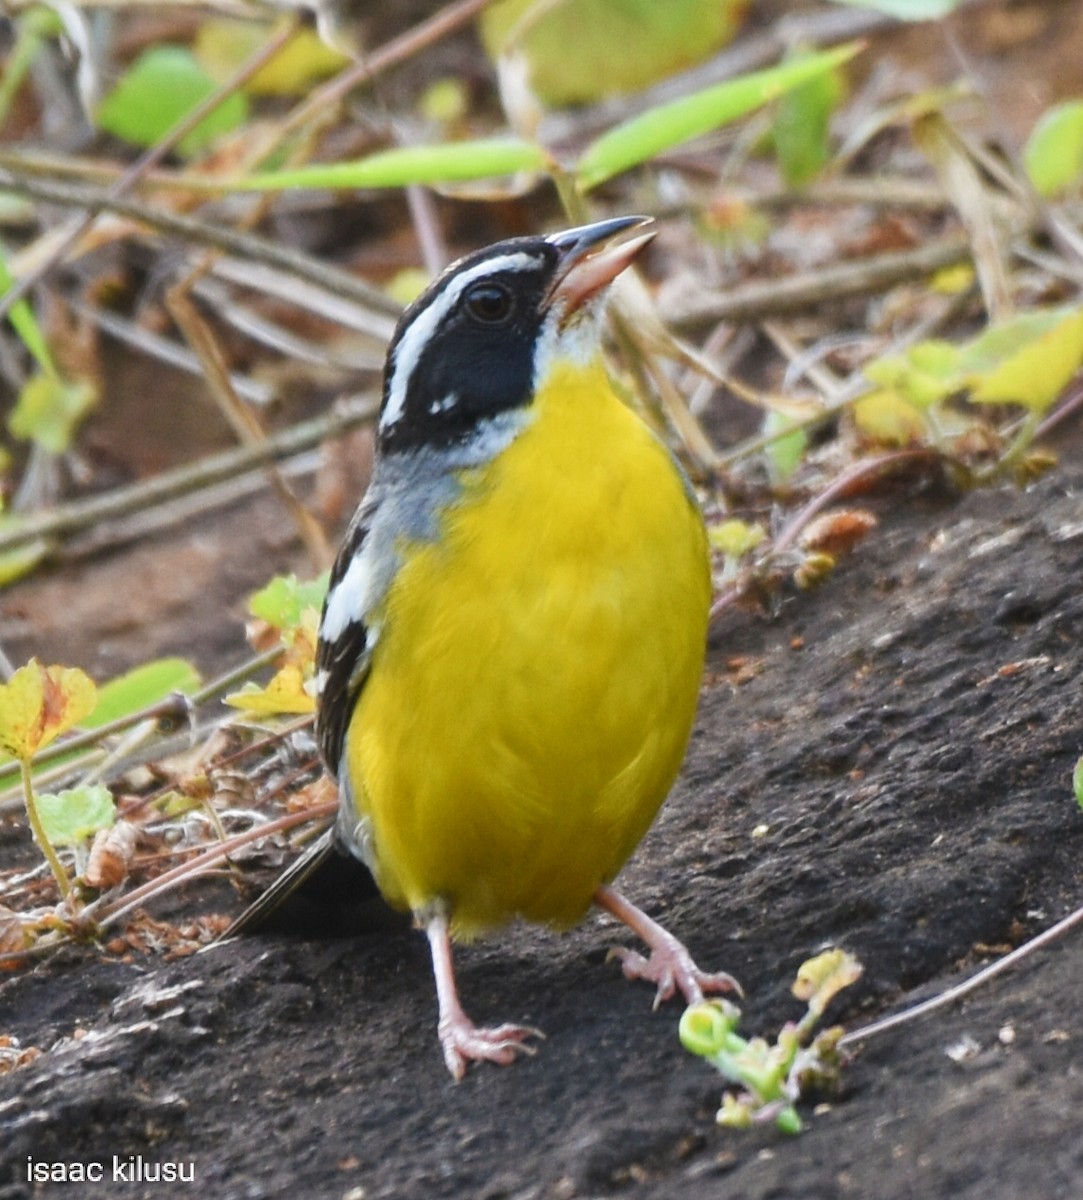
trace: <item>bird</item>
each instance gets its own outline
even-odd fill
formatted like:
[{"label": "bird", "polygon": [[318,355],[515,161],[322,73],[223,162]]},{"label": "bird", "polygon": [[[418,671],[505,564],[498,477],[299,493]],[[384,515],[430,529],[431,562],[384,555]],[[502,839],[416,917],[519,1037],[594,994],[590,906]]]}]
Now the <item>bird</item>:
[{"label": "bird", "polygon": [[316,661],[316,738],[325,767],[339,784],[339,810],[334,826],[225,932],[227,938],[250,927],[338,850],[362,861],[390,906],[409,912],[430,943],[443,1059],[457,1081],[475,1060],[505,1065],[536,1050],[537,1028],[510,1023],[482,1029],[464,1011],[453,970],[452,943],[492,933],[517,918],[560,929],[577,925],[594,904],[628,926],[647,945],[649,955],[617,948],[624,975],[656,984],[655,1006],[680,991],[689,1004],[738,985],[728,974],[703,972],[680,941],[621,894],[613,881],[649,828],[679,772],[693,725],[705,659],[712,576],[704,520],[691,483],[665,442],[615,391],[602,354],[608,288],[655,237],[651,218],[626,215],[544,235],[510,238],[469,254],[450,265],[402,314],[387,351],[373,474],[332,568],[320,622]]}]

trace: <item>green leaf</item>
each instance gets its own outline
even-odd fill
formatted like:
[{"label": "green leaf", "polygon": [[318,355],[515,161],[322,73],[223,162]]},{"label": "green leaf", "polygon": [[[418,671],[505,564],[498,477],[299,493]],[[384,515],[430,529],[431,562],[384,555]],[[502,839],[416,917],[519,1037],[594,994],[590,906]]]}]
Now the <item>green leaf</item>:
[{"label": "green leaf", "polygon": [[[146,147],[156,144],[194,108],[217,90],[217,83],[188,50],[178,46],[159,46],[146,50],[132,65],[98,109],[97,120],[101,129],[136,145]],[[187,158],[195,155],[218,137],[239,127],[247,118],[248,104],[244,94],[235,93],[227,97],[177,144],[179,153]]]},{"label": "green leaf", "polygon": [[833,2],[883,13],[902,21],[917,22],[937,19],[947,16],[957,8],[959,0],[835,0]]},{"label": "green leaf", "polygon": [[731,518],[709,527],[708,534],[711,547],[732,559],[737,559],[749,552],[762,542],[766,536],[766,532],[762,525],[749,523],[737,518]]},{"label": "green leaf", "polygon": [[115,805],[110,791],[105,786],[81,786],[54,794],[39,794],[36,799],[38,813],[49,840],[54,845],[76,846],[84,842],[100,829],[111,827],[115,819]]},{"label": "green leaf", "polygon": [[256,716],[277,716],[289,714],[305,715],[315,712],[315,698],[307,689],[303,669],[298,664],[288,664],[277,672],[265,688],[250,682],[246,683],[240,690],[225,697],[225,703]]},{"label": "green leaf", "polygon": [[870,439],[888,445],[903,446],[920,440],[925,432],[925,424],[921,411],[913,404],[896,391],[878,389],[858,398],[853,405],[853,419],[858,429]]},{"label": "green leaf", "polygon": [[418,111],[424,119],[439,125],[452,125],[463,120],[469,112],[470,102],[469,89],[464,79],[452,76],[446,76],[437,79],[427,86],[418,98],[417,105]]},{"label": "green leaf", "polygon": [[1078,182],[1083,174],[1083,100],[1070,100],[1054,106],[1044,113],[1034,127],[1023,151],[1023,162],[1029,178],[1039,194],[1048,197],[1056,196]]},{"label": "green leaf", "polygon": [[678,100],[655,107],[614,127],[591,144],[579,161],[577,173],[581,187],[588,189],[679,144],[709,132],[750,112],[850,60],[861,48],[860,44],[849,44],[828,52],[806,55],[783,64],[710,87]]},{"label": "green leaf", "polygon": [[1054,402],[1083,363],[1083,311],[1082,307],[1028,312],[991,328],[963,348],[960,365],[966,374],[972,400],[981,403],[1016,403],[1040,413]]},{"label": "green leaf", "polygon": [[960,364],[960,348],[949,342],[937,339],[929,339],[913,346],[902,354],[886,356],[867,365],[862,371],[870,381],[886,391],[897,393],[905,401],[920,409],[925,409],[960,390],[964,385]]},{"label": "green leaf", "polygon": [[[26,348],[38,364],[42,371],[55,376],[56,370],[45,338],[28,301],[24,298],[16,302],[9,311],[8,319]],[[0,251],[0,295],[6,294],[15,284],[7,264],[6,256]]]},{"label": "green leaf", "polygon": [[530,66],[530,87],[545,103],[556,106],[594,102],[606,96],[636,91],[671,73],[704,60],[732,38],[746,9],[745,0],[588,0],[564,0],[556,5],[535,0],[505,0],[486,9],[480,20],[482,39],[491,58],[514,52],[524,54]]},{"label": "green leaf", "polygon": [[917,344],[904,353],[879,359],[863,368],[867,378],[885,391],[893,392],[921,410],[965,388],[975,403],[1014,403],[1040,413],[1051,405],[1083,364],[1083,308],[1061,307],[1053,309],[1033,310],[992,326],[971,341],[957,346],[934,338]]},{"label": "green leaf", "polygon": [[329,583],[329,572],[325,572],[314,579],[302,582],[293,574],[275,577],[263,588],[249,598],[249,611],[255,617],[280,630],[293,628],[300,624],[302,612],[307,608],[313,608],[318,612],[322,607]]},{"label": "green leaf", "polygon": [[179,692],[189,695],[198,690],[202,681],[197,669],[186,660],[178,657],[169,657],[145,663],[99,687],[98,702],[90,717],[82,722],[85,727],[94,729],[158,703],[172,693]]},{"label": "green leaf", "polygon": [[32,440],[44,449],[57,454],[66,452],[70,447],[76,430],[82,418],[97,401],[97,389],[91,381],[79,380],[70,383],[47,371],[42,371],[31,377],[21,390],[17,402],[8,419],[8,428],[15,437],[25,440]]},{"label": "green leaf", "polygon": [[414,184],[438,184],[476,180],[545,169],[549,160],[545,151],[536,144],[515,138],[494,138],[423,146],[394,148],[354,161],[316,165],[258,174],[229,181],[227,189],[275,191],[293,188],[355,189],[362,188],[396,188]]},{"label": "green leaf", "polygon": [[763,424],[763,435],[772,439],[764,449],[772,484],[777,486],[786,482],[800,464],[807,448],[808,440],[806,431],[802,428],[792,429],[787,433],[781,432],[794,424],[793,418],[788,414],[775,410],[767,410]]},{"label": "green leaf", "polygon": [[[303,96],[317,82],[339,71],[350,62],[349,58],[323,41],[314,27],[305,25],[298,29],[272,58],[245,85],[245,91],[252,96]],[[194,57],[219,82],[227,80],[268,41],[269,25],[257,21],[224,17],[201,20],[193,42]]]},{"label": "green leaf", "polygon": [[1077,803],[1083,808],[1083,756],[1077,762],[1074,769],[1072,779],[1074,792]]},{"label": "green leaf", "polygon": [[96,705],[96,685],[82,670],[59,665],[45,666],[35,657],[15,671],[7,682],[0,685],[0,746],[8,753],[24,761],[89,715]]},{"label": "green leaf", "polygon": [[772,129],[772,137],[783,176],[788,186],[795,188],[806,184],[818,174],[830,159],[829,125],[831,117],[839,102],[844,87],[838,71],[830,71],[817,77],[785,94],[777,104]]}]

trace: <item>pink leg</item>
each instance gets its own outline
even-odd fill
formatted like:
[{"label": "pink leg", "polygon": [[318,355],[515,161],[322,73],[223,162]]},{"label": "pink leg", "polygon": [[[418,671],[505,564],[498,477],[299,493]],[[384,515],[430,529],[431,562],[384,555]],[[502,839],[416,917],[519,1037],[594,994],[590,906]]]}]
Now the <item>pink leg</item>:
[{"label": "pink leg", "polygon": [[636,952],[619,946],[610,951],[610,955],[619,959],[625,976],[630,979],[643,979],[657,984],[654,1007],[667,1000],[679,989],[689,1005],[702,1002],[706,992],[733,991],[742,994],[739,984],[729,975],[723,972],[708,974],[698,968],[684,944],[612,888],[602,884],[594,893],[594,902],[629,927],[650,948],[649,960]]},{"label": "pink leg", "polygon": [[453,971],[451,946],[446,913],[438,912],[425,920],[425,928],[430,943],[439,1009],[438,1033],[447,1066],[457,1082],[464,1077],[468,1062],[486,1060],[502,1065],[509,1065],[519,1053],[534,1054],[535,1048],[524,1043],[528,1037],[545,1037],[539,1030],[528,1027],[505,1024],[493,1029],[477,1028],[463,1010],[459,999]]}]

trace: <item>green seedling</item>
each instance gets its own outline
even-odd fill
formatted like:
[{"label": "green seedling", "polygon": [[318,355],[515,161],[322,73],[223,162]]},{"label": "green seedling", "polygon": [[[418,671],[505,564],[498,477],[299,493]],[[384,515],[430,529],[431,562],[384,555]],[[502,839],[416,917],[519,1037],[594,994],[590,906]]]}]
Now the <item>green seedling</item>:
[{"label": "green seedling", "polygon": [[98,390],[95,384],[86,379],[70,381],[50,370],[42,370],[33,375],[20,390],[17,401],[8,418],[8,429],[15,438],[33,442],[49,453],[62,454],[68,451],[84,418],[98,401]]},{"label": "green seedling", "polygon": [[687,1008],[680,1022],[679,1033],[684,1048],[710,1062],[740,1091],[725,1093],[716,1119],[720,1125],[741,1129],[772,1121],[780,1131],[794,1135],[804,1127],[795,1103],[810,1090],[829,1091],[837,1086],[841,1064],[838,1043],[843,1031],[838,1027],[830,1028],[809,1040],[827,1005],[837,992],[855,982],[863,971],[857,959],[840,949],[831,949],[802,964],[793,988],[794,995],[808,1003],[806,1014],[800,1021],[786,1023],[772,1046],[763,1038],[744,1039],[737,1031],[741,1014],[738,1006],[721,998]]},{"label": "green seedling", "polygon": [[31,762],[33,755],[93,712],[97,702],[97,689],[92,680],[80,669],[57,666],[45,667],[35,658],[16,671],[8,683],[0,686],[0,746],[20,762],[26,810],[33,834],[52,871],[62,896],[67,898],[71,890],[71,881],[57,855],[47,829],[40,815],[32,779]]},{"label": "green seedling", "polygon": [[283,655],[279,669],[265,687],[250,682],[226,697],[226,703],[254,717],[312,714],[315,710],[313,684],[319,615],[330,577],[326,572],[314,580],[302,582],[292,575],[276,577],[249,599],[249,610],[256,623],[249,629],[250,639],[260,649],[270,649],[276,644],[282,648]]},{"label": "green seedling", "polygon": [[735,517],[709,526],[708,535],[711,548],[722,555],[722,572],[718,581],[719,585],[732,583],[738,576],[742,567],[753,550],[764,541],[767,535],[763,525],[746,522]]},{"label": "green seedling", "polygon": [[115,824],[116,814],[115,804],[109,789],[100,785],[85,785],[53,793],[39,793],[36,797],[37,808],[42,827],[49,842],[53,847],[65,845],[76,852],[77,874],[82,868],[88,843],[98,831],[111,828]]},{"label": "green seedling", "polygon": [[859,429],[875,437],[897,433],[899,442],[925,436],[933,446],[951,455],[974,425],[947,405],[952,398],[964,394],[972,404],[1015,405],[1025,412],[1019,429],[996,463],[997,469],[1016,464],[1027,451],[1038,426],[1083,363],[1083,308],[1076,305],[1028,311],[993,325],[969,341],[957,344],[937,339],[921,341],[902,353],[881,358],[865,366],[864,373],[875,389],[857,401],[853,414]]},{"label": "green seedling", "polygon": [[325,572],[313,580],[301,581],[293,574],[277,576],[249,598],[249,611],[252,616],[285,633],[297,629],[302,623],[308,610],[313,610],[318,614],[326,594],[329,582],[329,573]]}]

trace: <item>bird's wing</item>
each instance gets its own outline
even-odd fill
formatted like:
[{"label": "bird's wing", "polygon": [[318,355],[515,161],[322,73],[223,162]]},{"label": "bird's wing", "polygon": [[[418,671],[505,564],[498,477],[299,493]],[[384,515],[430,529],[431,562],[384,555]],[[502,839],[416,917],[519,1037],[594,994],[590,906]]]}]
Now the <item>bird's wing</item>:
[{"label": "bird's wing", "polygon": [[[372,489],[355,514],[333,567],[321,618],[316,653],[316,672],[319,700],[316,719],[316,739],[329,773],[339,779],[345,735],[369,670],[375,638],[371,617],[387,589],[394,561],[378,552],[379,533],[373,534],[373,523],[379,510],[376,487]],[[339,890],[353,902],[379,894],[354,842],[353,831],[357,822],[353,816],[348,823],[349,834],[343,836],[341,818],[292,863],[269,888],[234,921],[219,941],[256,929],[287,899],[338,854],[349,857],[352,867]],[[344,809],[349,809],[348,788],[342,792]]]},{"label": "bird's wing", "polygon": [[371,534],[376,503],[364,502],[355,514],[333,567],[321,618],[316,660],[318,695],[316,739],[329,774],[337,778],[348,726],[369,670],[375,638],[369,619],[373,607],[382,597],[383,587],[378,579]]}]

